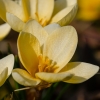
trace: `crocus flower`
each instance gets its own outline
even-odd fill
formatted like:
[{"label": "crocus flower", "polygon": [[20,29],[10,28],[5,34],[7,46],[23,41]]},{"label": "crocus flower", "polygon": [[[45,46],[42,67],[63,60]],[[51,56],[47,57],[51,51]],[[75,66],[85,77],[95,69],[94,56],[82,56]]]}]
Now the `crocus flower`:
[{"label": "crocus flower", "polygon": [[13,54],[11,54],[1,59],[0,60],[0,86],[2,86],[6,80],[10,75],[12,71],[14,64],[14,58]]},{"label": "crocus flower", "polygon": [[18,68],[13,70],[12,75],[15,81],[16,81],[20,84],[26,86],[38,86],[45,85],[46,88],[48,86],[44,84],[47,84],[61,81],[71,83],[79,83],[83,82],[87,80],[95,74],[96,74],[99,69],[99,67],[94,65],[82,62],[75,62],[69,63],[69,62],[73,55],[75,51],[77,44],[77,34],[75,29],[71,26],[67,26],[61,27],[57,24],[51,24],[43,28],[39,23],[34,20],[30,20],[29,23],[28,21],[20,34],[18,38],[17,44],[18,48],[18,52],[19,58],[25,69],[26,70]]},{"label": "crocus flower", "polygon": [[77,11],[77,0],[21,0],[21,2],[22,3],[18,4],[16,2],[9,0],[0,0],[0,17],[5,21],[9,23],[12,28],[16,31],[20,32],[23,28],[25,24],[28,20],[33,19],[37,20],[42,26],[45,26],[51,23],[54,23],[55,22],[61,25],[62,26],[70,23],[75,16]]},{"label": "crocus flower", "polygon": [[0,20],[0,40],[1,40],[6,36],[7,36],[10,31],[11,28],[9,24],[8,26],[8,24],[3,22],[1,18]]}]

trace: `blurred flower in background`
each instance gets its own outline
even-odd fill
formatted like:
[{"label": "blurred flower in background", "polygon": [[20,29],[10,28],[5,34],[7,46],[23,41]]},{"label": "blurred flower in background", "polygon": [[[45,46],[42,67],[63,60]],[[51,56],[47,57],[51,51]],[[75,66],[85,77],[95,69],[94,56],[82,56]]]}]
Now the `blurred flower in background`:
[{"label": "blurred flower in background", "polygon": [[86,21],[92,21],[98,19],[100,19],[100,0],[78,0],[78,4],[79,10],[77,14],[77,19],[83,20]]}]

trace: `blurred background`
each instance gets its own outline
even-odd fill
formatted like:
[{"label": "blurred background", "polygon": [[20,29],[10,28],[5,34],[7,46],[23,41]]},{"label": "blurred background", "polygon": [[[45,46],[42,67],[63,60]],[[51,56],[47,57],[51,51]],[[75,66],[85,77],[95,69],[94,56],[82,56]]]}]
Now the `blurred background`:
[{"label": "blurred background", "polygon": [[[100,0],[78,0],[78,11],[76,16],[71,25],[74,26],[77,31],[79,40],[78,39],[78,43],[76,53],[75,52],[73,59],[72,57],[72,61],[78,61],[85,62],[93,64],[100,66]],[[100,100],[100,73],[96,74],[96,75],[87,81],[83,83],[79,84],[67,84],[62,82],[54,84],[49,88],[45,89],[42,94],[42,99],[45,100],[82,100]],[[18,33],[14,31],[11,29],[9,34],[1,41],[0,42],[0,58],[10,53],[12,53],[15,55],[17,55],[17,46],[16,42],[17,42]],[[28,96],[31,95],[32,95],[32,90],[25,91],[26,95],[28,91]],[[49,98],[45,96],[48,94],[49,94]],[[7,100],[5,99],[4,99],[0,98],[0,100]],[[14,83],[11,80],[12,84]],[[31,99],[26,99],[29,100],[33,100]],[[53,88],[55,87],[56,89]],[[0,89],[2,90],[1,87]],[[52,90],[52,94],[51,92]],[[15,86],[14,87],[15,89]]]}]

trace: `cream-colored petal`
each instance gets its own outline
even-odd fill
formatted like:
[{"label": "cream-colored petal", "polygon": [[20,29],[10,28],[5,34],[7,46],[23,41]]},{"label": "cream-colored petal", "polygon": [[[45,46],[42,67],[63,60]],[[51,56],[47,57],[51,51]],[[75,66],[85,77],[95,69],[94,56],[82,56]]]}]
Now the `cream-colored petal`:
[{"label": "cream-colored petal", "polygon": [[6,67],[0,74],[0,86],[2,86],[6,80],[8,76],[8,68]]},{"label": "cream-colored petal", "polygon": [[14,69],[12,73],[12,75],[15,81],[22,85],[27,86],[35,86],[39,84],[40,82],[40,80],[32,77],[28,72],[22,69],[17,69],[19,68],[15,69]]},{"label": "cream-colored petal", "polygon": [[31,34],[23,32],[21,32],[18,38],[17,44],[18,48],[18,51],[19,57],[23,65],[30,74],[34,76],[34,74],[38,69],[38,57],[37,57],[40,53],[40,46],[38,40]]},{"label": "cream-colored petal", "polygon": [[48,32],[46,33],[50,34],[57,29],[61,27],[59,24],[53,23],[54,24],[50,24],[44,27],[44,29]]},{"label": "cream-colored petal", "polygon": [[14,58],[13,54],[11,54],[1,59],[0,60],[0,73],[6,68],[8,68],[8,77],[11,73],[14,65]]},{"label": "cream-colored petal", "polygon": [[65,72],[67,73],[64,72],[60,73],[48,73],[44,72],[40,72],[35,74],[36,77],[49,83],[52,83],[61,81],[66,79],[67,80],[69,79],[74,75],[70,73]]},{"label": "cream-colored petal", "polygon": [[50,22],[51,23],[52,23],[56,22],[62,26],[63,26],[70,23],[73,19],[75,17],[77,10],[77,5],[72,5],[68,7],[67,7],[55,15],[53,17]]},{"label": "cream-colored petal", "polygon": [[73,73],[74,74],[72,78],[68,80],[64,81],[66,82],[71,83],[79,83],[83,82],[87,80],[93,76],[98,72],[99,68],[98,66],[92,64],[81,62],[74,62],[70,63],[59,72],[64,72]]},{"label": "cream-colored petal", "polygon": [[42,46],[45,41],[47,38],[48,34],[40,24],[35,20],[31,20],[26,23],[24,28],[23,31],[26,32],[33,34],[38,40],[41,46]]},{"label": "cream-colored petal", "polygon": [[25,21],[25,16],[21,6],[15,2],[10,0],[0,0],[0,16],[5,22],[6,20],[6,12],[9,12],[15,15],[22,20]]},{"label": "cream-colored petal", "polygon": [[38,5],[37,10],[37,14],[39,21],[41,24],[41,25],[45,26],[50,19],[52,15],[54,7],[54,0],[38,0],[38,2],[37,7]]},{"label": "cream-colored petal", "polygon": [[13,0],[13,1],[22,6],[22,1],[20,0]]},{"label": "cream-colored petal", "polygon": [[7,36],[11,29],[10,25],[9,25],[6,23],[2,24],[0,26],[0,40],[1,40],[5,37]]},{"label": "cream-colored petal", "polygon": [[27,18],[27,19],[31,18],[29,19],[33,18],[31,19],[37,19],[37,11],[36,13],[37,4],[38,0],[21,0],[22,2],[22,4],[25,15]]},{"label": "cream-colored petal", "polygon": [[53,16],[65,8],[69,7],[69,6],[77,4],[77,0],[55,0],[54,5],[55,3],[54,7]]},{"label": "cream-colored petal", "polygon": [[25,23],[16,16],[10,13],[6,13],[7,21],[12,28],[13,29],[18,32],[22,31],[22,30],[25,25]]},{"label": "cream-colored petal", "polygon": [[49,36],[47,39],[47,40],[44,45],[43,51],[43,55],[46,56],[51,60],[52,60],[52,62],[56,63],[58,68],[54,71],[57,72],[60,70],[69,62],[73,55],[75,51],[77,44],[77,39],[78,41],[77,36],[77,34],[75,29],[71,26],[65,26],[63,27],[62,27],[56,30],[51,34]]},{"label": "cream-colored petal", "polygon": [[14,56],[11,54],[5,57],[0,60],[0,86],[4,84],[4,83],[11,73],[14,65]]}]

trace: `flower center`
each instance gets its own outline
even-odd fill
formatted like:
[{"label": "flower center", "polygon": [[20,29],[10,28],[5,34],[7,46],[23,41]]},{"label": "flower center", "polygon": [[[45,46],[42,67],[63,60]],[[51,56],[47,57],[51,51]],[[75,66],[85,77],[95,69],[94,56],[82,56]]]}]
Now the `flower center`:
[{"label": "flower center", "polygon": [[57,69],[59,67],[56,66],[56,62],[54,62],[47,57],[43,57],[41,54],[38,58],[39,58],[39,65],[38,66],[39,72],[54,72],[56,68]]}]

